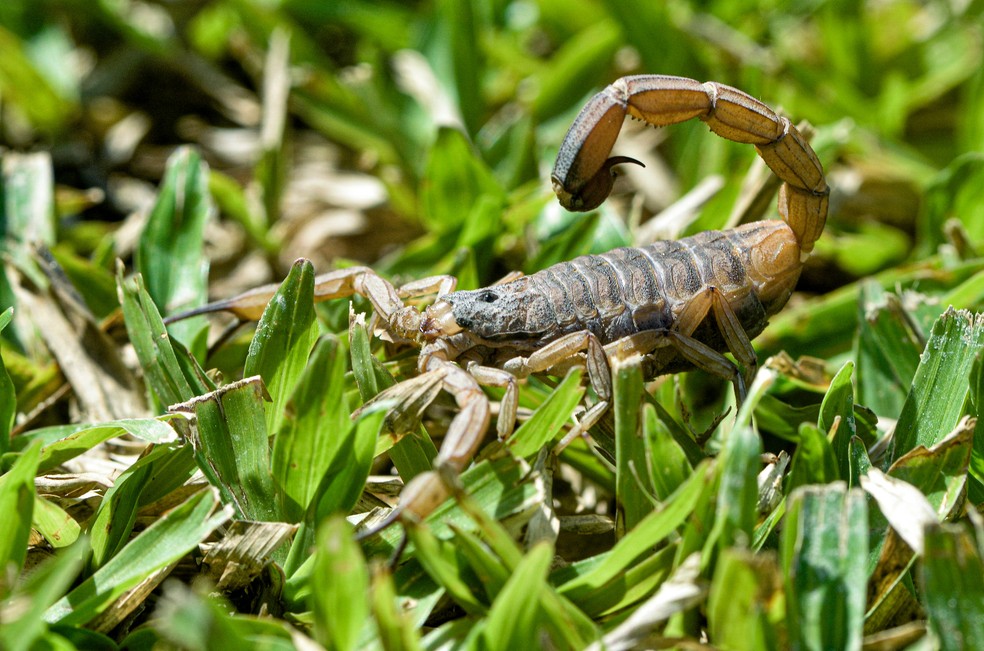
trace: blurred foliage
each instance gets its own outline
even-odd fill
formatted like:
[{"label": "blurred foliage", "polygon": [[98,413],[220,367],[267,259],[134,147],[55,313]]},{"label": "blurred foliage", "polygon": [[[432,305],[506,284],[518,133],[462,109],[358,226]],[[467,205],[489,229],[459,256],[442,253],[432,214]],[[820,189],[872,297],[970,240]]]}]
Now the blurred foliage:
[{"label": "blurred foliage", "polygon": [[[854,648],[877,640],[891,648],[983,647],[984,434],[981,430],[984,257],[984,3],[979,0],[758,2],[606,0],[5,0],[0,9],[0,504],[11,525],[0,551],[0,648],[209,648],[237,644],[284,648],[514,648],[519,640],[576,649],[601,640],[612,649],[706,639],[718,648]],[[416,377],[414,354],[377,340],[343,300],[312,309],[313,271],[366,263],[395,282],[452,273],[462,289],[488,285],[512,270],[530,272],[576,255],[733,225],[732,208],[762,171],[753,148],[716,138],[698,121],[656,131],[628,123],[619,145],[643,151],[648,166],[619,178],[614,196],[593,214],[568,214],[553,200],[548,173],[565,132],[586,99],[619,76],[651,72],[737,86],[808,127],[831,188],[829,221],[790,304],[755,342],[763,369],[736,417],[727,386],[698,372],[647,382],[633,365],[616,369],[612,413],[555,459],[549,453],[586,391],[579,373],[522,382],[519,401],[525,419],[507,446],[489,443],[459,479],[464,490],[405,533],[410,543],[393,567],[383,563],[401,543],[397,526],[357,544],[343,515],[383,514],[392,489],[366,476],[395,470],[405,482],[429,468],[454,406],[441,399],[399,438],[385,410],[367,402],[388,386]],[[254,333],[210,334],[203,317],[165,327],[162,315],[288,277]],[[720,180],[705,201],[686,200]],[[764,204],[744,214],[774,215]]]}]

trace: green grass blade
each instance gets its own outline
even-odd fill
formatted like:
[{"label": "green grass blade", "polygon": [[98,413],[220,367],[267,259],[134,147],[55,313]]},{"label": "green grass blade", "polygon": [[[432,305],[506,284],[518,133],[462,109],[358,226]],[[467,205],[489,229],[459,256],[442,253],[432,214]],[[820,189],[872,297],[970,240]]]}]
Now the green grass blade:
[{"label": "green grass blade", "polygon": [[372,571],[371,584],[371,606],[373,617],[377,626],[382,647],[387,651],[418,651],[421,647],[419,635],[411,619],[399,603],[393,576],[387,569],[375,564]]},{"label": "green grass blade", "polygon": [[579,369],[571,369],[563,380],[527,421],[517,428],[508,441],[511,450],[516,456],[526,458],[535,454],[545,445],[554,439],[569,420],[574,409],[582,398],[584,391],[580,384],[582,374]]},{"label": "green grass blade", "polygon": [[71,516],[62,508],[53,502],[37,496],[35,502],[32,525],[45,539],[48,544],[57,549],[71,545],[80,537],[81,527],[77,520]]},{"label": "green grass blade", "polygon": [[317,489],[318,498],[314,519],[315,523],[336,512],[348,513],[356,503],[364,487],[371,468],[376,441],[384,424],[387,406],[381,404],[379,408],[364,410],[355,426],[349,427],[343,439],[339,443],[338,451]]},{"label": "green grass blade", "polygon": [[82,297],[85,305],[96,318],[104,319],[120,306],[116,290],[116,281],[112,271],[65,248],[54,248],[50,253],[55,262],[71,283],[72,288]]},{"label": "green grass blade", "polygon": [[[214,212],[208,188],[208,169],[198,152],[189,147],[181,147],[169,159],[156,202],[151,211],[135,252],[135,266],[142,275],[148,292],[160,310],[169,314],[199,306],[207,300],[207,278],[208,264],[203,251],[205,225]],[[204,326],[203,319],[187,319],[172,325],[170,331],[178,341],[190,346]]]},{"label": "green grass blade", "polygon": [[845,483],[839,482],[825,486],[799,488],[791,495],[786,527],[783,532],[781,544],[782,567],[786,583],[787,613],[791,647],[805,649],[860,649],[866,599],[868,531],[865,495],[858,489],[847,490]]},{"label": "green grass blade", "polygon": [[[877,468],[870,468],[866,475],[861,477],[861,486],[877,503],[878,509],[870,514],[871,526],[876,528],[872,537],[872,551],[879,554],[870,579],[869,609],[866,618],[866,629],[881,630],[891,623],[899,613],[917,606],[910,570],[925,547],[925,532],[929,528],[938,526],[938,513],[918,488],[906,482],[884,474]],[[886,530],[882,525],[886,522],[892,526]]]},{"label": "green grass blade", "polygon": [[125,470],[116,479],[112,487],[106,491],[88,528],[92,555],[88,562],[89,567],[94,570],[102,566],[126,544],[132,532],[143,491],[161,458],[174,454],[174,449],[167,446],[157,446]]},{"label": "green grass blade", "polygon": [[164,498],[174,491],[180,489],[198,470],[193,446],[181,443],[173,444],[172,454],[164,454],[155,464],[146,484],[142,490],[140,502],[142,507]]},{"label": "green grass blade", "polygon": [[799,442],[793,455],[788,482],[788,491],[801,486],[811,484],[826,484],[834,481],[839,478],[836,458],[831,443],[819,429],[810,423],[801,423],[799,430]]},{"label": "green grass blade", "polygon": [[479,9],[480,3],[452,0],[439,0],[435,5],[439,15],[436,21],[438,32],[436,40],[435,64],[438,69],[447,72],[445,80],[447,88],[455,95],[456,104],[469,134],[477,134],[485,108],[480,83],[484,75],[484,49],[480,47],[481,36],[484,32],[481,18],[486,14]]},{"label": "green grass blade", "polygon": [[632,607],[653,594],[666,580],[673,570],[679,548],[678,544],[671,543],[632,564],[616,579],[588,595],[579,597],[575,600],[576,607],[587,615],[599,619],[607,618]]},{"label": "green grass blade", "polygon": [[892,465],[888,472],[891,477],[902,480],[916,487],[926,498],[942,520],[948,519],[960,512],[967,483],[967,474],[972,452],[974,431],[968,420],[964,419],[953,432],[931,448],[917,447],[901,457]]},{"label": "green grass blade", "polygon": [[[0,222],[5,225],[6,235],[22,242],[37,242],[49,247],[56,243],[56,231],[53,174],[51,156],[46,152],[23,154],[7,151],[2,158],[2,174],[0,178],[0,195],[2,215]],[[0,27],[0,42],[4,31]]]},{"label": "green grass blade", "polygon": [[673,533],[691,514],[701,496],[708,488],[710,463],[698,465],[691,477],[657,510],[651,513],[621,539],[601,562],[593,565],[590,570],[573,578],[559,586],[559,593],[575,602],[616,578],[645,554],[651,553],[652,547]]},{"label": "green grass blade", "polygon": [[[688,35],[682,32],[672,19],[671,6],[660,3],[650,3],[643,0],[609,0],[604,3],[613,18],[618,22],[624,38],[638,46],[644,69],[655,70],[688,70],[688,54],[692,49],[687,45]],[[657,41],[652,38],[653,33],[661,33],[661,38]]]},{"label": "green grass blade", "polygon": [[851,464],[851,472],[849,485],[854,486],[859,485],[860,477],[866,474],[872,466],[867,447],[860,438],[856,437],[851,440],[849,447],[849,453]]},{"label": "green grass blade", "polygon": [[40,444],[35,443],[20,454],[10,469],[0,477],[0,513],[6,514],[10,527],[5,535],[0,537],[0,567],[5,571],[0,577],[0,597],[6,596],[10,586],[6,585],[6,577],[10,567],[16,572],[22,568],[25,560],[30,533],[35,499],[34,479],[40,458]]},{"label": "green grass blade", "polygon": [[[500,532],[503,525],[493,527],[481,522],[482,518],[507,522],[514,520],[524,521],[544,499],[542,491],[529,476],[528,467],[507,456],[477,462],[459,477],[465,492],[461,506],[454,500],[446,501],[427,517],[426,522],[440,538],[452,536],[451,525],[464,529],[475,530],[477,525],[488,538],[489,531]],[[363,542],[368,556],[389,556],[402,538],[402,534],[398,528],[390,528]],[[518,545],[510,538],[508,543],[499,544],[497,540],[488,541],[493,550],[508,565],[518,561]],[[484,514],[480,519],[472,505]],[[304,579],[302,574],[295,580],[301,583]]]},{"label": "green grass blade", "polygon": [[832,380],[829,388],[822,402],[818,424],[819,430],[828,435],[833,429],[835,420],[839,419],[836,431],[830,443],[837,465],[837,478],[847,480],[850,475],[850,461],[848,451],[849,442],[857,432],[854,414],[854,393],[852,378],[854,366],[853,362],[846,362]]},{"label": "green grass blade", "polygon": [[143,286],[143,281],[139,275],[129,279],[124,279],[122,265],[118,270],[117,281],[121,304],[128,335],[144,373],[145,381],[160,403],[165,406],[179,403],[215,389],[213,384],[185,349],[172,343],[156,306]]},{"label": "green grass blade", "polygon": [[656,498],[662,501],[674,492],[693,473],[693,468],[684,449],[673,435],[670,429],[652,404],[647,403],[643,407],[642,419],[645,450]]},{"label": "green grass blade", "polygon": [[488,613],[483,637],[488,649],[492,651],[504,651],[521,648],[530,640],[534,640],[540,637],[538,625],[542,617],[542,611],[540,607],[540,594],[545,585],[546,576],[553,557],[553,547],[546,543],[539,543],[527,552],[493,603]]},{"label": "green grass blade", "polygon": [[750,547],[757,515],[758,491],[757,474],[760,464],[762,445],[760,437],[750,426],[736,426],[726,437],[717,467],[719,478],[715,522],[705,549],[708,554],[733,546]]},{"label": "green grass blade", "polygon": [[714,570],[714,574],[708,594],[707,611],[709,638],[716,647],[727,649],[751,649],[762,650],[779,648],[777,636],[773,621],[781,621],[782,615],[780,604],[782,604],[781,578],[773,555],[760,556],[734,549],[726,549],[722,553]]},{"label": "green grass blade", "polygon": [[[197,585],[191,588],[176,582],[166,588],[163,597],[158,604],[150,627],[142,627],[124,639],[121,647],[137,649],[158,646],[177,648],[187,651],[208,651],[212,649],[237,649],[252,648],[267,651],[292,651],[297,648],[294,643],[303,639],[310,644],[301,634],[272,618],[245,617],[233,615],[234,607],[217,595],[207,595],[205,585]],[[140,632],[149,632],[151,628],[160,639],[150,639],[147,644],[141,644]],[[292,632],[297,635],[292,640]]]},{"label": "green grass blade", "polygon": [[526,262],[524,270],[528,274],[560,262],[569,260],[577,256],[592,252],[601,220],[601,215],[597,211],[583,215],[579,215],[571,218],[564,228],[560,229],[544,242],[533,257]]},{"label": "green grass blade", "polygon": [[[413,626],[418,630],[423,627],[434,611],[446,596],[446,592],[424,571],[420,564],[415,561],[403,565],[395,571],[393,577],[397,591],[398,605],[411,621]],[[412,604],[415,608],[404,610],[403,605]]]},{"label": "green grass blade", "polygon": [[425,174],[428,181],[421,193],[421,210],[425,223],[436,233],[446,232],[462,224],[468,213],[466,207],[479,205],[480,198],[487,195],[499,200],[500,205],[505,199],[504,194],[493,174],[461,131],[444,127],[439,129],[436,141],[429,152]]},{"label": "green grass blade", "polygon": [[899,299],[893,294],[887,294],[877,283],[872,282],[862,285],[858,306],[859,326],[856,340],[857,378],[857,401],[879,414],[901,414],[907,391],[915,374],[923,346],[920,335],[915,331],[911,319],[904,310]]},{"label": "green grass blade", "polygon": [[269,254],[275,254],[279,252],[279,245],[274,235],[269,232],[265,223],[265,216],[257,214],[253,203],[247,196],[246,190],[240,186],[239,182],[223,172],[214,169],[209,172],[209,190],[211,195],[224,219],[228,219],[241,225],[250,239],[262,250]]},{"label": "green grass blade", "polygon": [[613,392],[613,406],[615,422],[616,470],[616,535],[622,535],[631,530],[653,510],[653,501],[655,490],[649,477],[644,438],[641,434],[639,418],[644,391],[640,357],[632,361],[613,364],[612,374]]},{"label": "green grass blade", "polygon": [[[978,353],[971,368],[970,377],[970,386],[971,414],[978,418],[973,439],[973,449],[969,468],[972,476],[971,482],[972,487],[984,485],[984,354]],[[976,498],[981,501],[981,497]]]},{"label": "green grass blade", "polygon": [[940,317],[934,326],[895,430],[894,458],[901,456],[918,445],[931,446],[943,439],[957,425],[969,393],[967,380],[975,358],[984,342],[984,323],[980,315],[972,315],[965,311],[957,311],[950,308]]},{"label": "green grass blade", "polygon": [[[0,454],[6,453],[10,446],[10,433],[13,426],[17,407],[15,389],[3,360],[2,348],[0,348]],[[13,313],[12,306],[0,313],[0,333],[11,320]]]},{"label": "green grass blade", "polygon": [[540,91],[532,108],[533,115],[540,120],[548,119],[577,105],[600,80],[612,55],[620,45],[622,36],[621,31],[611,20],[601,20],[584,29],[579,30],[570,38],[561,43],[556,55],[545,66],[538,78]]},{"label": "green grass blade", "polygon": [[[495,600],[509,579],[511,566],[503,562],[479,537],[468,531],[457,527],[453,527],[455,544],[473,572],[477,576],[479,583],[490,600]],[[517,563],[522,560],[522,553],[517,547],[514,561]]]},{"label": "green grass blade", "polygon": [[940,172],[931,180],[926,192],[923,217],[918,224],[920,228],[920,244],[926,251],[942,243],[943,226],[946,220],[958,215],[961,222],[974,242],[980,242],[984,235],[984,206],[980,201],[980,189],[984,181],[984,155],[979,151],[971,151],[952,160],[947,167]]},{"label": "green grass blade", "polygon": [[27,49],[29,44],[24,42],[6,25],[0,27],[0,49],[5,53],[0,65],[0,88],[7,98],[7,102],[17,107],[19,114],[27,118],[29,123],[44,133],[55,134],[74,116],[78,114],[78,107],[55,88],[48,76],[32,62]]},{"label": "green grass blade", "polygon": [[213,492],[204,491],[194,495],[156,521],[130,542],[112,559],[84,582],[50,607],[45,614],[45,621],[67,625],[81,625],[91,620],[111,606],[115,599],[147,577],[175,562],[197,546],[203,539],[228,520],[229,514],[220,508]]},{"label": "green grass blade", "polygon": [[279,215],[288,163],[284,139],[291,83],[290,70],[290,35],[286,28],[277,27],[270,35],[264,70],[263,91],[263,119],[260,130],[262,153],[253,173],[261,186],[262,202],[267,224],[273,223]]},{"label": "green grass blade", "polygon": [[772,395],[765,395],[756,408],[755,413],[756,423],[761,431],[766,431],[775,436],[793,442],[799,442],[799,428],[801,423],[816,423],[819,417],[820,404],[817,402],[803,406],[792,406]]},{"label": "green grass blade", "polygon": [[244,376],[261,376],[272,401],[267,411],[266,421],[268,431],[277,432],[284,420],[287,403],[299,380],[318,335],[313,302],[314,280],[314,268],[308,260],[299,260],[293,265],[289,274],[265,309],[254,334],[244,368]]},{"label": "green grass blade", "polygon": [[[691,555],[682,562],[654,595],[628,614],[626,618],[604,636],[600,644],[595,644],[590,647],[592,651],[602,649],[625,650],[638,648],[643,645],[657,629],[662,627],[662,623],[675,615],[684,615],[704,599],[706,589],[701,585],[698,555]],[[667,637],[673,637],[673,631],[668,627],[663,630]]]},{"label": "green grass blade", "polygon": [[427,524],[420,523],[406,525],[406,534],[416,550],[415,557],[434,581],[446,590],[449,596],[468,613],[474,615],[484,615],[487,611],[487,606],[481,594],[476,592],[480,587],[468,564],[465,556],[452,541],[440,540]]},{"label": "green grass blade", "polygon": [[349,409],[345,394],[346,350],[336,337],[326,337],[318,343],[291,399],[293,408],[276,435],[273,445],[272,470],[283,514],[288,522],[301,522],[316,494],[318,486],[334,459],[341,453],[343,444],[348,438],[344,433],[352,428]]},{"label": "green grass blade", "polygon": [[40,462],[40,471],[50,470],[80,455],[84,454],[99,444],[116,437],[127,434],[152,444],[162,443],[175,438],[175,430],[166,422],[171,416],[158,419],[127,419],[100,423],[50,427],[30,432],[26,436],[44,441]]},{"label": "green grass blade", "polygon": [[984,647],[984,564],[978,547],[964,525],[945,525],[940,527],[928,527],[926,532],[921,584],[930,629],[934,632],[939,648],[945,650],[976,649]]},{"label": "green grass blade", "polygon": [[550,631],[554,639],[561,641],[561,645],[566,644],[567,648],[578,649],[585,648],[588,642],[600,637],[599,628],[589,616],[571,601],[558,595],[553,587],[546,582],[541,589],[540,600],[540,605],[543,611],[543,620],[545,625]]},{"label": "green grass blade", "polygon": [[[394,385],[396,381],[371,352],[368,329],[358,316],[352,323],[349,331],[350,351],[353,373],[363,401],[367,401],[374,397],[381,391]],[[401,437],[389,450],[389,455],[404,481],[408,482],[418,474],[432,470],[433,459],[437,456],[437,449],[423,428],[418,427],[419,436],[414,432]]]},{"label": "green grass blade", "polygon": [[44,563],[18,584],[1,608],[9,612],[16,612],[18,616],[9,620],[5,617],[0,629],[0,647],[8,651],[25,651],[39,647],[34,644],[48,629],[42,614],[68,590],[82,568],[86,548],[83,543],[60,550],[55,556]]},{"label": "green grass blade", "polygon": [[[861,283],[853,283],[821,297],[788,307],[770,321],[770,327],[756,339],[756,348],[761,358],[785,350],[791,355],[807,354],[828,356],[837,354],[849,346],[855,335],[858,299]],[[889,268],[870,279],[888,291],[917,287],[924,292],[933,289],[954,287],[982,270],[982,261],[977,259],[950,266],[936,256],[909,266]],[[811,342],[810,346],[804,347],[805,340]]]},{"label": "green grass blade", "polygon": [[275,521],[280,519],[270,467],[270,454],[265,419],[263,390],[260,378],[252,377],[227,386],[193,401],[192,407],[196,415],[198,426],[197,445],[204,464],[202,470],[219,489],[226,503],[233,505],[239,518],[250,520]]},{"label": "green grass blade", "polygon": [[346,651],[358,649],[360,632],[367,623],[370,610],[368,597],[369,581],[369,571],[361,551],[353,539],[351,526],[341,517],[327,519],[318,531],[315,555],[315,574],[322,578],[316,582],[311,597],[311,605],[315,615],[315,636],[318,641],[331,648]]},{"label": "green grass blade", "polygon": [[353,318],[349,331],[350,349],[352,369],[363,402],[370,400],[383,390],[394,385],[396,381],[371,352],[369,331],[363,316],[358,315]]}]

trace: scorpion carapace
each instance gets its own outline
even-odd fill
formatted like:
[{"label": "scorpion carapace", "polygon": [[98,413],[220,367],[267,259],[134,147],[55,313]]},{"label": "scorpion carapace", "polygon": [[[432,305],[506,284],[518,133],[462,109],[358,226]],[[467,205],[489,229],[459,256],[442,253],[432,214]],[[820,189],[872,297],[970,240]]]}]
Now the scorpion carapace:
[{"label": "scorpion carapace", "polygon": [[[456,474],[466,467],[486,433],[492,410],[481,385],[504,388],[496,430],[502,439],[512,433],[517,411],[517,378],[583,364],[598,397],[569,434],[591,427],[607,408],[611,395],[610,360],[642,355],[647,373],[655,375],[697,367],[732,382],[739,401],[758,364],[750,340],[764,329],[768,318],[784,306],[794,288],[803,264],[825,225],[828,190],[818,158],[794,125],[751,96],[728,86],[668,76],[644,75],[621,78],[587,102],[563,140],[551,178],[560,203],[571,210],[590,210],[603,202],[612,189],[614,166],[636,160],[609,156],[626,114],[660,127],[697,117],[723,138],[752,145],[782,182],[779,194],[779,220],[753,222],[731,230],[703,232],[688,238],[581,257],[508,282],[473,291],[452,292],[456,280],[444,276],[420,280],[397,289],[366,266],[339,270],[316,278],[318,301],[360,294],[370,299],[380,325],[395,340],[409,341],[421,346],[417,370],[441,382],[459,406],[434,462],[436,467]],[[437,471],[421,474],[405,487],[393,517],[426,517],[449,493]],[[242,318],[257,319],[276,288],[268,286],[195,311],[231,310]],[[439,298],[422,312],[403,304],[402,298],[436,292]],[[386,391],[399,402],[400,383]],[[729,351],[745,369],[743,373],[724,353]]]}]

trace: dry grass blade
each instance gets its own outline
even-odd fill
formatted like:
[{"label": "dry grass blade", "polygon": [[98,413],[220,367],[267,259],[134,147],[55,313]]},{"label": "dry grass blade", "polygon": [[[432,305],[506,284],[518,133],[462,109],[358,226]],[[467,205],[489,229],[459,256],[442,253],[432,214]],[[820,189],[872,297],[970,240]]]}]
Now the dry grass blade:
[{"label": "dry grass blade", "polygon": [[207,570],[206,575],[215,583],[215,589],[225,591],[239,590],[249,584],[270,562],[272,553],[293,536],[298,527],[285,523],[235,521],[224,533],[223,537],[216,543],[209,545],[202,563]]},{"label": "dry grass blade", "polygon": [[602,641],[587,647],[592,651],[599,651],[606,649],[621,651],[637,648],[647,640],[656,627],[673,615],[686,609],[702,601],[707,589],[700,583],[700,557],[695,554],[687,558],[667,581],[661,586],[656,594],[638,607],[625,621],[603,637]]}]

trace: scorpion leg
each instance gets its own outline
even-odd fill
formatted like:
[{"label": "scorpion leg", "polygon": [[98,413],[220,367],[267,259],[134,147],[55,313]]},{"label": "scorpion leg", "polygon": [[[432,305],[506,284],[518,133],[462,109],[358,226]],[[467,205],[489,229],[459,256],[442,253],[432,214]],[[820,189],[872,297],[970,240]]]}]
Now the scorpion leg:
[{"label": "scorpion leg", "polygon": [[514,429],[518,407],[518,388],[516,377],[511,373],[498,368],[480,365],[476,362],[468,362],[467,370],[481,386],[492,386],[503,388],[505,392],[501,401],[497,421],[497,433],[499,440],[505,440]]},{"label": "scorpion leg", "polygon": [[637,354],[650,357],[657,364],[657,371],[666,362],[655,355],[656,351],[670,346],[682,357],[694,366],[706,372],[730,381],[734,387],[737,400],[740,404],[745,399],[745,380],[735,364],[709,346],[694,338],[672,329],[660,329],[640,332],[624,338],[608,346],[614,358],[622,358]]},{"label": "scorpion leg", "polygon": [[595,425],[609,407],[612,395],[611,374],[605,350],[597,337],[589,331],[579,331],[564,336],[548,344],[527,358],[519,357],[507,361],[503,366],[511,373],[519,377],[525,377],[531,374],[549,370],[569,360],[583,351],[589,380],[600,400],[582,414],[576,424],[563,438],[554,449],[554,453],[558,454],[572,441]]},{"label": "scorpion leg", "polygon": [[[744,367],[745,371],[743,378],[745,387],[749,387],[757,371],[758,359],[752,346],[751,341],[730,304],[724,297],[721,291],[711,286],[707,292],[711,297],[711,304],[717,325],[724,338],[729,350]],[[743,400],[744,396],[739,396],[739,403]]]},{"label": "scorpion leg", "polygon": [[404,487],[394,516],[401,519],[419,520],[424,518],[449,497],[450,491],[441,477],[442,473],[460,474],[472,458],[482,440],[490,419],[490,404],[475,378],[456,364],[433,354],[427,358],[426,371],[439,371],[443,373],[443,388],[453,396],[460,410],[452,420],[434,463],[437,470],[427,471],[416,476]]},{"label": "scorpion leg", "polygon": [[[319,275],[315,278],[314,301],[318,302],[347,297],[357,294],[369,300],[373,306],[375,317],[385,322],[390,332],[404,339],[417,340],[421,314],[415,308],[404,305],[401,297],[413,297],[436,293],[440,296],[453,290],[457,279],[450,276],[436,276],[415,281],[403,286],[399,290],[369,267],[358,266],[337,270]],[[250,290],[231,298],[211,303],[195,309],[168,317],[165,322],[170,323],[201,314],[223,311],[230,312],[243,321],[257,321],[278,289],[279,284],[268,284]]]},{"label": "scorpion leg", "polygon": [[585,364],[588,372],[589,380],[602,400],[609,401],[612,389],[610,372],[604,348],[594,334],[586,330],[567,334],[549,343],[526,358],[518,357],[508,360],[502,367],[517,377],[522,378],[529,375],[546,371],[584,351],[585,353]]},{"label": "scorpion leg", "polygon": [[[355,267],[326,273],[316,277],[314,301],[321,301],[347,297],[357,293],[370,301],[377,316],[387,324],[388,331],[404,339],[417,340],[419,336],[420,314],[416,308],[405,305],[401,299],[401,292],[390,283],[368,267]],[[411,284],[410,289],[403,292],[408,296],[415,296],[454,287],[454,278],[439,276],[421,280]]]},{"label": "scorpion leg", "polygon": [[[233,297],[212,303],[168,317],[165,322],[170,323],[201,314],[225,311],[230,312],[243,321],[257,321],[280,286],[276,282],[254,288]],[[357,266],[320,275],[315,278],[315,302],[350,296],[360,292],[361,280],[364,276],[370,275],[377,276],[369,267]],[[388,288],[382,288],[382,295],[377,301],[388,303],[393,301],[400,303],[396,291],[389,283],[379,278]]]},{"label": "scorpion leg", "polygon": [[[746,387],[754,376],[757,368],[757,360],[749,338],[740,323],[725,295],[718,287],[709,286],[693,296],[678,315],[672,328],[643,331],[623,338],[606,346],[606,353],[614,358],[623,358],[634,355],[650,355],[660,348],[671,347],[686,360],[697,367],[732,382],[739,404],[744,400]],[[694,332],[710,313],[725,341],[729,351],[744,365],[746,372],[742,376],[735,364],[709,346],[693,337]]]},{"label": "scorpion leg", "polygon": [[420,297],[435,294],[438,298],[455,290],[457,278],[447,275],[438,275],[408,282],[400,286],[397,290],[399,297],[403,299]]}]

